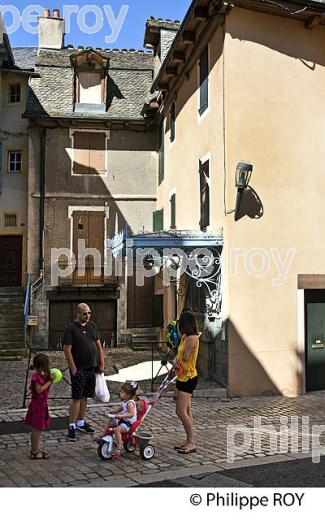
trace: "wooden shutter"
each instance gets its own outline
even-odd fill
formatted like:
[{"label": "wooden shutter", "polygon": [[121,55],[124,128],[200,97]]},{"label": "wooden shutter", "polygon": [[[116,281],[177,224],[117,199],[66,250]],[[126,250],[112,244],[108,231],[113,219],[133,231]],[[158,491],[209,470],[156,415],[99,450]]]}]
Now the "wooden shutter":
[{"label": "wooden shutter", "polygon": [[74,149],[73,151],[74,155],[73,170],[73,174],[98,174],[103,175],[106,171],[106,133],[88,132],[75,132],[73,140]]},{"label": "wooden shutter", "polygon": [[79,80],[79,103],[100,104],[103,102],[102,97],[102,93],[101,74],[94,72],[80,72],[78,76]]},{"label": "wooden shutter", "polygon": [[202,54],[200,58],[199,64],[200,74],[200,103],[199,112],[201,116],[204,112],[208,107],[208,92],[209,86],[208,82],[209,70],[209,58],[208,47],[206,47]]},{"label": "wooden shutter", "polygon": [[176,194],[173,194],[171,197],[170,201],[171,219],[171,223],[170,228],[172,229],[176,229]]},{"label": "wooden shutter", "polygon": [[2,142],[0,142],[0,193],[2,193]]},{"label": "wooden shutter", "polygon": [[89,174],[89,162],[90,134],[86,132],[75,132],[73,136],[73,174]]},{"label": "wooden shutter", "polygon": [[89,143],[90,141],[89,152],[90,156],[89,163],[89,174],[97,174],[104,175],[106,171],[106,134],[94,132],[89,134],[90,136]]},{"label": "wooden shutter", "polygon": [[[104,244],[105,234],[104,230],[105,224],[105,212],[88,212],[88,247],[96,250],[99,252],[101,260],[101,266],[100,275],[95,275],[94,266],[95,268],[94,257],[89,254],[88,261],[89,268],[88,275],[88,284],[103,282],[104,250]],[[96,271],[97,274],[97,268]]]},{"label": "wooden shutter", "polygon": [[172,103],[170,113],[170,140],[172,143],[175,139],[175,130],[176,112],[176,107],[175,103],[176,102]]},{"label": "wooden shutter", "polygon": [[164,178],[164,122],[162,122],[159,131],[159,179],[159,183],[160,185]]},{"label": "wooden shutter", "polygon": [[210,195],[209,176],[210,178],[209,169],[209,160],[204,163],[200,162],[199,172],[200,178],[200,230],[205,231],[210,224]]},{"label": "wooden shutter", "polygon": [[153,214],[153,231],[156,232],[163,230],[164,226],[164,209],[156,211]]}]

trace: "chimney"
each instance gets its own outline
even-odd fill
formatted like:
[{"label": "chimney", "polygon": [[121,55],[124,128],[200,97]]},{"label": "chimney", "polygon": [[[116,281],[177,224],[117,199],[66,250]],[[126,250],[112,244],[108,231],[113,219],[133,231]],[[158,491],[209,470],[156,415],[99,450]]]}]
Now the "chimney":
[{"label": "chimney", "polygon": [[60,17],[60,13],[59,9],[53,9],[53,16],[51,16],[51,12],[49,8],[45,8],[44,11],[44,16],[38,18],[38,27],[39,49],[62,49],[64,45],[64,37],[65,33],[64,20]]}]

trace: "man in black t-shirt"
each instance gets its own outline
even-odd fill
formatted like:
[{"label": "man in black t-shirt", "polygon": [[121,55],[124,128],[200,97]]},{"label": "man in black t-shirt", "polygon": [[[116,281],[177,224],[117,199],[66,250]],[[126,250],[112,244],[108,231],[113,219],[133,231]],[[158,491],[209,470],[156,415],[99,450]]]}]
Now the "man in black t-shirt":
[{"label": "man in black t-shirt", "polygon": [[87,408],[87,398],[92,398],[95,392],[96,372],[100,373],[104,371],[104,354],[95,323],[90,321],[91,312],[89,306],[84,303],[80,303],[77,308],[77,319],[66,328],[63,341],[65,354],[70,370],[72,394],[72,398],[69,410],[69,427],[67,437],[69,441],[75,441],[75,430],[77,429],[85,433],[93,433],[94,429],[85,421],[85,417]]}]

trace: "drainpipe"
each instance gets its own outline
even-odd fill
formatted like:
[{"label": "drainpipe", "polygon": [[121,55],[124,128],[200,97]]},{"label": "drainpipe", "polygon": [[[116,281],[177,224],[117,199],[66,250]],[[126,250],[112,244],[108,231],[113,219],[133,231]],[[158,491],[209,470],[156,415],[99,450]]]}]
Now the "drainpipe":
[{"label": "drainpipe", "polygon": [[42,128],[38,119],[38,126],[40,138],[40,161],[39,165],[40,177],[40,196],[39,219],[39,269],[40,275],[38,279],[33,283],[31,289],[32,289],[31,294],[32,296],[34,294],[42,282],[44,275],[44,213],[45,191],[45,152],[46,132],[46,128]]}]

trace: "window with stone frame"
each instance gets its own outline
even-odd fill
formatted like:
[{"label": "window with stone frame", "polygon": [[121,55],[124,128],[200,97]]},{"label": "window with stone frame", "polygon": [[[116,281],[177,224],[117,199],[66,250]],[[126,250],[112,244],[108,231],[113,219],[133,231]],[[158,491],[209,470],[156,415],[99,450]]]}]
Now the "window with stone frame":
[{"label": "window with stone frame", "polygon": [[8,173],[18,173],[22,172],[22,152],[20,151],[9,151],[8,154]]},{"label": "window with stone frame", "polygon": [[105,132],[79,132],[77,131],[73,133],[73,162],[72,173],[78,175],[105,175],[107,170],[106,167],[106,141],[107,137]]}]

